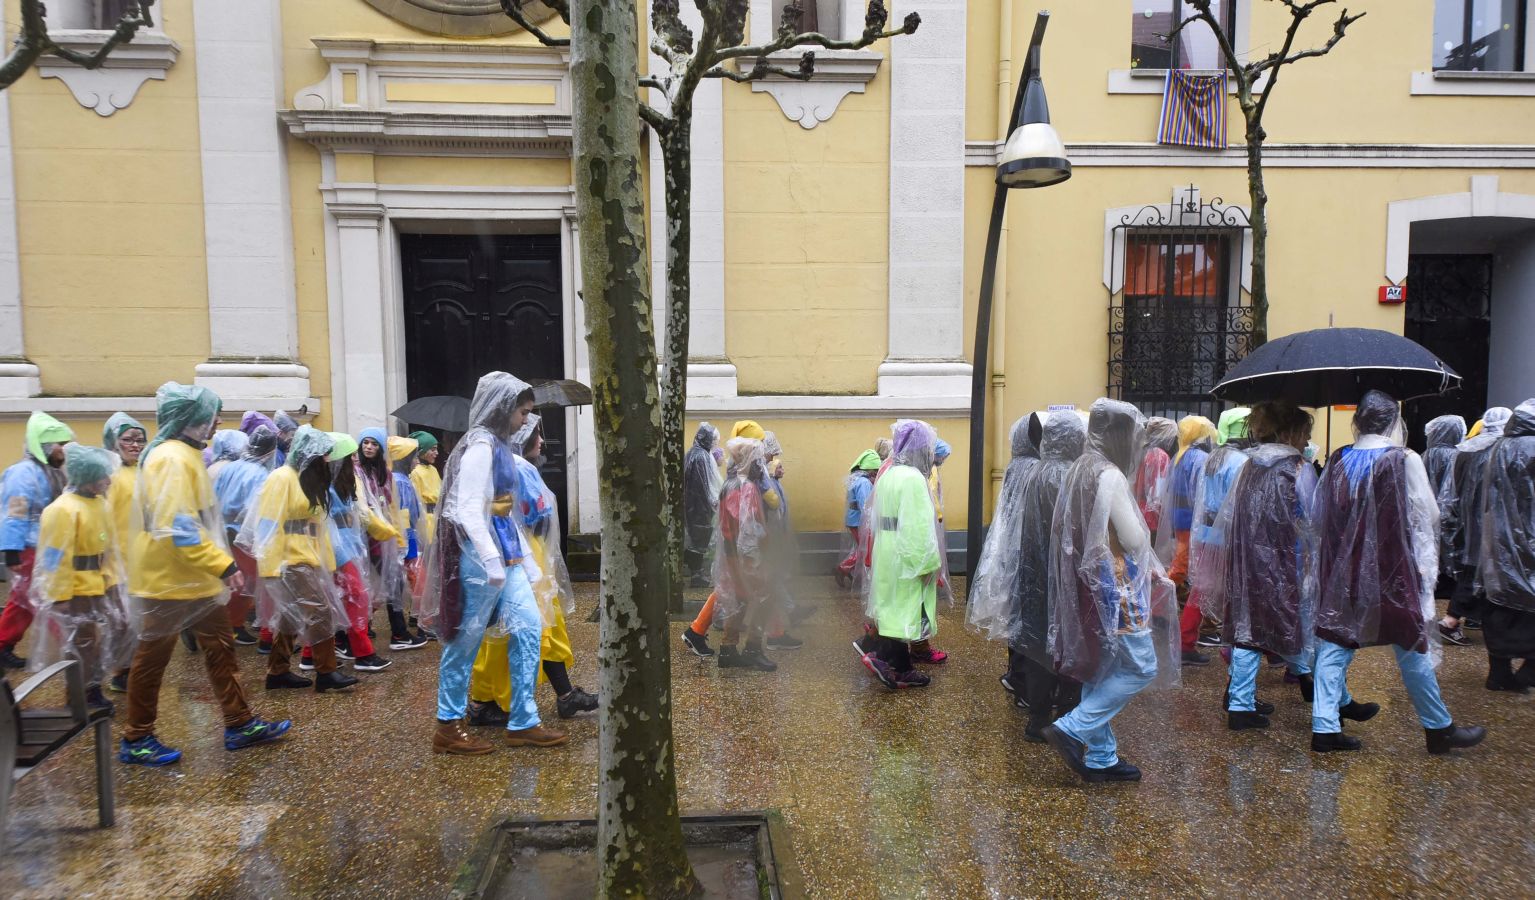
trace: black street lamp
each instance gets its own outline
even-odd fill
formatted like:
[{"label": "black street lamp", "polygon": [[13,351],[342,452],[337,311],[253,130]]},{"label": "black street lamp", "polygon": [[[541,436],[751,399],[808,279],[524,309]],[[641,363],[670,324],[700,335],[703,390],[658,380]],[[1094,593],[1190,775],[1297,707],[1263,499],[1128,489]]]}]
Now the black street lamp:
[{"label": "black street lamp", "polygon": [[1040,75],[1040,49],[1050,13],[1041,10],[1037,16],[1010,119],[1012,129],[998,161],[995,192],[987,240],[976,322],[971,392],[967,552],[967,571],[973,578],[981,550],[985,487],[987,480],[984,470],[985,418],[990,327],[996,267],[1008,190],[1045,187],[1067,180],[1071,175],[1071,165],[1060,137],[1050,123],[1048,107]]}]

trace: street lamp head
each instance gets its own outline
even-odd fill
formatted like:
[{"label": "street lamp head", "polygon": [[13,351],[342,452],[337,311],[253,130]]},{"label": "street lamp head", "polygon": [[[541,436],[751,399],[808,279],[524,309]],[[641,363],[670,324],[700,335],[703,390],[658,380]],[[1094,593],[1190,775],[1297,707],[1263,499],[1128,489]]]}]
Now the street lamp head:
[{"label": "street lamp head", "polygon": [[1063,142],[1051,123],[1043,86],[1037,68],[1038,48],[1031,48],[1030,57],[1032,72],[1026,85],[1020,124],[1013,131],[1003,148],[997,169],[996,183],[1009,188],[1037,188],[1056,184],[1071,178],[1071,166]]}]

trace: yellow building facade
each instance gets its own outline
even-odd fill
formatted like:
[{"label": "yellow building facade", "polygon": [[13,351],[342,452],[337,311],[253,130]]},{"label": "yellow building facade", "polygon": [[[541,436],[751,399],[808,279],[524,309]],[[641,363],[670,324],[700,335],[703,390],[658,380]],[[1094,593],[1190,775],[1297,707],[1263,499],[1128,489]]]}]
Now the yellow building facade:
[{"label": "yellow building facade", "polygon": [[[466,391],[483,370],[586,379],[572,176],[568,53],[538,45],[482,0],[160,0],[157,24],[95,73],[47,62],[0,96],[0,445],[19,449],[21,420],[46,408],[95,443],[102,420],[118,408],[152,420],[152,390],[166,379],[204,383],[224,396],[228,419],[247,409],[303,411],[324,428],[400,427],[389,412],[415,396]],[[971,344],[997,152],[1038,2],[912,2],[924,19],[919,33],[856,52],[818,54],[817,80],[703,85],[696,107],[691,419],[720,425],[751,417],[782,438],[796,527],[805,532],[839,532],[847,466],[900,416],[928,418],[956,450],[943,470],[949,528],[964,528]],[[1486,22],[1465,16],[1466,0],[1361,0],[1366,15],[1330,55],[1285,68],[1268,112],[1270,335],[1333,324],[1377,327],[1440,340],[1443,355],[1482,360],[1463,405],[1513,404],[1535,393],[1535,364],[1523,348],[1535,335],[1535,14],[1523,0]],[[1172,0],[1098,0],[1056,6],[1043,52],[1053,121],[1076,167],[1064,185],[1011,195],[993,323],[987,464],[994,483],[1007,462],[1010,425],[1028,411],[1116,394],[1155,412],[1189,411],[1242,347],[1249,239],[1239,110],[1230,102],[1227,150],[1190,150],[1155,143],[1166,68],[1213,65],[1207,40],[1155,41],[1176,13]],[[587,409],[551,423],[572,531],[597,528],[595,461]],[[1287,17],[1276,2],[1226,0],[1232,42],[1251,54],[1276,47]],[[82,47],[100,38],[93,0],[52,0],[54,23]],[[821,29],[854,36],[864,16],[858,0],[820,0]],[[750,33],[768,34],[782,3],[752,0]],[[1318,19],[1301,30],[1303,46],[1324,42],[1332,22]],[[1381,286],[1405,284],[1407,304],[1378,303]],[[662,247],[652,246],[652,279],[660,296]]]}]

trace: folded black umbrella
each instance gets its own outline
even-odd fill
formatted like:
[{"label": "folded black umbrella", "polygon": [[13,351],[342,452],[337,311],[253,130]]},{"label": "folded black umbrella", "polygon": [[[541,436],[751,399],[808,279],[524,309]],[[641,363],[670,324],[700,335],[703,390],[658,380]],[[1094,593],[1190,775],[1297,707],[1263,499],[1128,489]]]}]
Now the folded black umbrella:
[{"label": "folded black umbrella", "polygon": [[1220,399],[1248,404],[1269,399],[1285,399],[1301,405],[1315,407],[1357,403],[1364,393],[1373,389],[1383,391],[1399,401],[1445,393],[1459,386],[1461,377],[1427,349],[1406,337],[1382,330],[1359,328],[1326,328],[1292,334],[1269,342],[1242,359],[1210,393]]},{"label": "folded black umbrella", "polygon": [[593,401],[593,394],[589,387],[575,380],[535,380],[532,385],[535,405],[540,407],[551,406],[569,407],[590,405]]},{"label": "folded black umbrella", "polygon": [[394,410],[392,415],[410,425],[461,433],[467,431],[470,401],[462,397],[447,395],[439,395],[417,398]]}]

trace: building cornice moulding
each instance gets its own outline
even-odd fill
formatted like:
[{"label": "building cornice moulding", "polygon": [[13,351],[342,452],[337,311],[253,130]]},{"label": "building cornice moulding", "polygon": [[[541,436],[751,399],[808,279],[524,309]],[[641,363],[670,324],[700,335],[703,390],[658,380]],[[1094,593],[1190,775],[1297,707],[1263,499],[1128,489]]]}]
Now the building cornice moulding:
[{"label": "building cornice moulding", "polygon": [[[40,78],[59,78],[82,106],[105,118],[130,105],[144,83],[150,80],[163,80],[179,56],[180,45],[162,32],[141,31],[130,42],[117,46],[97,69],[85,69],[54,55],[45,55],[37,61]],[[110,31],[86,30],[50,30],[50,37],[62,48],[82,53],[94,53],[111,35]]]},{"label": "building cornice moulding", "polygon": [[[855,51],[806,48],[772,53],[766,57],[767,62],[776,68],[795,71],[803,54],[809,50],[815,53],[814,75],[808,80],[798,80],[779,75],[769,75],[763,80],[751,82],[752,93],[770,93],[786,117],[808,130],[832,118],[848,94],[865,92],[867,84],[876,77],[884,57],[882,53],[871,51]],[[749,72],[756,64],[758,57],[744,57],[738,60],[739,70]]]},{"label": "building cornice moulding", "polygon": [[[1274,168],[1535,168],[1535,145],[1491,144],[1457,145],[1362,143],[1269,143],[1264,145],[1264,166]],[[1138,167],[1237,168],[1246,167],[1245,147],[1235,146],[1215,152],[1179,148],[1148,142],[1086,142],[1067,144],[1068,155],[1075,167]],[[966,166],[995,167],[1001,144],[997,141],[966,141]]]},{"label": "building cornice moulding", "polygon": [[[104,418],[119,411],[153,418],[156,410],[156,401],[153,395],[141,396],[35,396],[27,398],[0,397],[0,421],[24,421],[33,411],[41,410],[65,419],[87,417]],[[309,420],[321,410],[321,404],[317,398],[299,395],[265,397],[243,397],[221,396],[223,417],[227,423],[232,416],[252,410],[270,412],[275,409],[286,409],[297,418]]]}]

